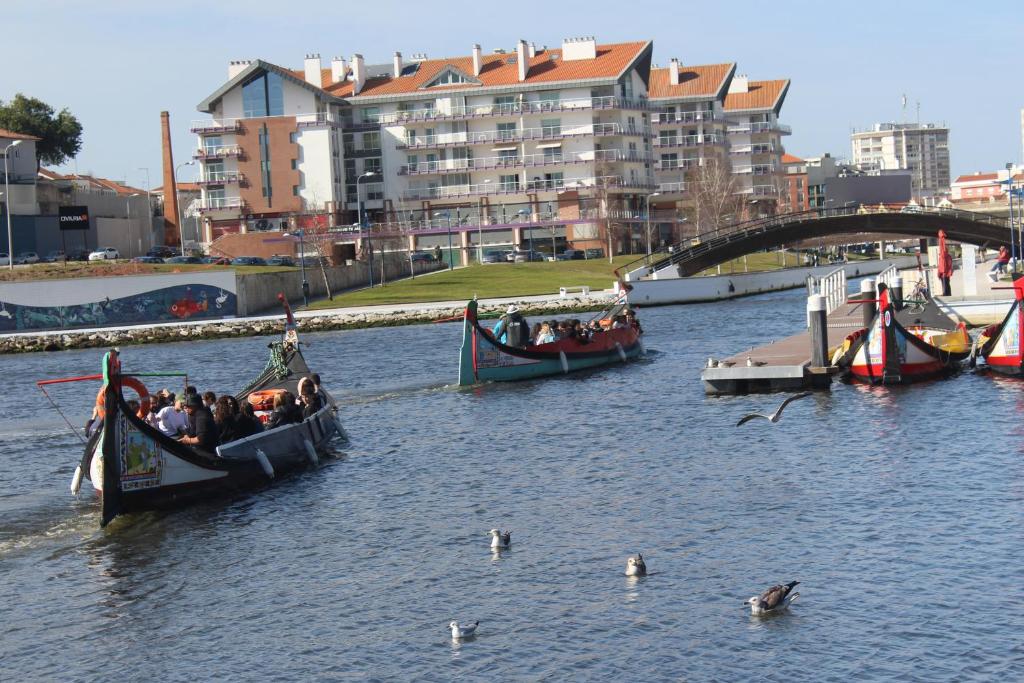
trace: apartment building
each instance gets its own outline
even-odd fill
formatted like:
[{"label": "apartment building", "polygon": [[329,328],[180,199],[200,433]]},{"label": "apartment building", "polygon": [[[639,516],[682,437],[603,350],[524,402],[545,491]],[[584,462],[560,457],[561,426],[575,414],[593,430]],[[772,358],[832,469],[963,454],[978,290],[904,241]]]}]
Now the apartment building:
[{"label": "apartment building", "polygon": [[851,133],[852,157],[853,164],[868,173],[904,170],[910,172],[913,197],[919,201],[947,194],[950,190],[950,165],[948,145],[949,128],[935,124],[897,123],[876,123],[870,130]]},{"label": "apartment building", "polygon": [[810,208],[808,180],[808,166],[807,161],[799,157],[787,153],[782,155],[781,162],[784,173],[785,186],[782,193],[780,205],[780,210],[787,213],[803,211]]},{"label": "apartment building", "polygon": [[[555,249],[601,239],[597,216],[617,215],[627,222],[642,216],[649,195],[683,191],[682,172],[712,153],[727,158],[726,95],[736,65],[651,69],[652,41],[604,44],[588,37],[567,39],[553,49],[520,40],[513,49],[485,53],[475,44],[467,56],[437,59],[395,52],[391,64],[369,65],[358,53],[349,61],[335,57],[326,69],[317,55],[308,55],[300,72],[259,60],[230,63],[227,82],[198,106],[212,118],[194,122],[202,197],[198,205],[207,227],[206,242],[226,232],[287,228],[301,222],[303,213],[327,212],[335,225],[365,221],[417,232],[420,247],[443,243],[437,235],[454,226],[464,260],[476,241],[532,246],[534,234]],[[777,115],[782,95],[766,107]],[[490,238],[468,227],[485,227]]]},{"label": "apartment building", "polygon": [[725,115],[729,120],[727,131],[729,153],[733,172],[736,178],[736,191],[745,200],[744,213],[753,216],[766,215],[777,212],[784,186],[782,160],[783,151],[782,136],[791,134],[791,128],[778,122],[778,118],[790,85],[790,80],[750,81],[746,75],[737,75],[731,80],[724,104]]}]

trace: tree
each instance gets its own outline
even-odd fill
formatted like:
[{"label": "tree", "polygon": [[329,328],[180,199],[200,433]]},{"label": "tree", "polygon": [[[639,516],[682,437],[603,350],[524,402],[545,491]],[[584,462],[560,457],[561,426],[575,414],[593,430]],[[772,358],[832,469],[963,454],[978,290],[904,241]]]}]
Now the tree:
[{"label": "tree", "polygon": [[40,141],[36,144],[37,164],[59,165],[76,156],[81,147],[82,126],[74,115],[66,108],[55,114],[52,107],[38,99],[27,97],[20,93],[10,102],[5,103],[0,100],[0,127],[14,132],[39,137]]},{"label": "tree", "polygon": [[704,158],[702,164],[696,167],[688,176],[687,183],[693,202],[692,210],[698,235],[707,232],[718,232],[729,223],[737,220],[742,204],[738,195],[735,178],[728,164],[715,157]]}]

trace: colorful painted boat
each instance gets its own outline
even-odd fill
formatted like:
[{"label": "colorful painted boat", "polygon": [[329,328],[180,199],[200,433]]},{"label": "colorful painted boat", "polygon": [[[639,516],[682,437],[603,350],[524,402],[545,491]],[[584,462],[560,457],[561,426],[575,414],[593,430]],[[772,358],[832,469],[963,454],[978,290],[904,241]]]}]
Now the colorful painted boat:
[{"label": "colorful painted boat", "polygon": [[984,358],[989,369],[1002,374],[1018,376],[1024,375],[1024,349],[1021,344],[1022,335],[1024,335],[1024,318],[1021,314],[1021,307],[1024,300],[1024,276],[1014,281],[1015,300],[1001,323],[987,327],[980,335],[977,342],[978,354]]},{"label": "colorful painted boat", "polygon": [[[115,516],[141,510],[176,508],[192,502],[263,488],[276,478],[295,470],[316,467],[329,442],[338,435],[344,435],[335,403],[327,392],[322,392],[323,405],[319,411],[299,423],[287,424],[220,445],[211,453],[183,444],[152,427],[139,417],[126,402],[122,389],[134,375],[122,372],[118,350],[112,350],[105,355],[103,371],[105,420],[87,444],[85,454],[71,487],[76,492],[84,472],[102,500],[101,526],[108,524]],[[287,323],[284,340],[271,343],[270,361],[257,378],[235,396],[240,403],[258,391],[288,390],[297,395],[299,380],[311,374],[300,350],[293,317],[286,304]]]},{"label": "colorful painted boat", "polygon": [[899,321],[885,284],[879,284],[878,312],[869,327],[848,335],[833,364],[846,369],[853,379],[872,384],[905,384],[941,376],[955,370],[970,353],[971,347],[970,338],[964,325],[949,325],[947,330],[932,322],[911,322],[907,328]]},{"label": "colorful painted boat", "polygon": [[[581,343],[573,338],[522,348],[508,346],[497,341],[490,331],[481,326],[477,314],[477,301],[468,302],[464,316],[464,331],[460,357],[459,385],[469,385],[489,381],[513,381],[560,374],[626,361],[644,353],[640,331],[631,327],[605,330],[594,334],[588,343]],[[611,319],[626,306],[623,299],[603,315],[601,319]]]}]

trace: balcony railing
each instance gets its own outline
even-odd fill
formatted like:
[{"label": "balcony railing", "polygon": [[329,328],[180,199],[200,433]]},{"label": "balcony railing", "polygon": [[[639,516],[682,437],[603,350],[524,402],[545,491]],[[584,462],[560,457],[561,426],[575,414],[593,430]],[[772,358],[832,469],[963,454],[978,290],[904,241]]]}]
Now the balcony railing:
[{"label": "balcony railing", "polygon": [[195,151],[193,155],[193,159],[206,160],[221,159],[231,157],[242,157],[242,149],[237,145],[223,145],[219,146],[209,146],[201,148]]},{"label": "balcony railing", "polygon": [[508,194],[518,194],[542,191],[560,191],[578,189],[607,188],[652,188],[654,183],[641,180],[632,181],[618,176],[600,176],[598,177],[558,179],[540,179],[524,182],[518,181],[514,183],[484,183],[443,186],[434,186],[423,188],[411,188],[402,195],[403,201],[450,198],[469,196],[484,196]]},{"label": "balcony railing", "polygon": [[779,189],[772,185],[754,185],[754,186],[742,188],[737,191],[737,194],[750,195],[756,197],[777,197],[779,193]]},{"label": "balcony railing", "polygon": [[664,194],[677,193],[684,193],[686,190],[687,183],[683,182],[671,182],[667,183],[660,183],[658,186],[658,191]]},{"label": "balcony railing", "polygon": [[650,110],[651,106],[647,100],[608,96],[566,100],[541,100],[496,104],[460,105],[396,112],[382,115],[379,120],[383,124],[408,123],[488,117],[501,117],[601,109]]},{"label": "balcony railing", "polygon": [[201,213],[206,212],[241,209],[245,204],[241,197],[220,197],[218,198],[206,198],[196,202],[196,207]]},{"label": "balcony railing", "polygon": [[242,184],[244,181],[244,174],[237,172],[208,172],[196,182],[200,186],[231,184]]},{"label": "balcony railing", "polygon": [[671,161],[661,160],[655,161],[655,169],[662,171],[683,170],[696,167],[700,165],[700,159],[683,158],[685,159],[669,160]]},{"label": "balcony railing", "polygon": [[339,126],[341,121],[332,114],[325,112],[318,112],[320,113],[302,114],[296,116],[296,124],[298,128],[308,127]]},{"label": "balcony railing", "polygon": [[241,120],[236,118],[223,118],[219,119],[192,120],[190,128],[190,132],[198,134],[229,133],[240,131],[241,127]]},{"label": "balcony railing", "polygon": [[730,148],[729,154],[734,155],[769,155],[777,153],[774,146],[758,146],[744,145]]},{"label": "balcony railing", "polygon": [[790,126],[785,125],[774,122],[752,122],[750,123],[727,127],[727,132],[731,134],[753,134],[775,132],[784,135],[790,135],[792,131]]},{"label": "balcony railing", "polygon": [[739,175],[770,175],[778,171],[773,165],[764,164],[762,165],[749,165],[733,166],[733,173]]},{"label": "balcony railing", "polygon": [[424,136],[410,136],[395,146],[399,149],[417,149],[486,144],[512,143],[533,140],[554,140],[571,137],[629,135],[650,136],[650,129],[639,127],[624,127],[618,123],[598,123],[573,126],[546,127],[509,130],[496,130],[439,134]]},{"label": "balcony railing", "polygon": [[521,156],[490,157],[459,159],[420,162],[416,164],[400,166],[397,175],[415,175],[453,173],[470,171],[555,165],[567,165],[580,163],[630,161],[641,163],[647,159],[639,154],[630,154],[618,149],[603,149],[570,154],[533,154]]},{"label": "balcony railing", "polygon": [[655,114],[653,118],[655,124],[667,124],[686,123],[707,122],[715,120],[715,113],[711,110],[700,110],[697,111],[663,112]]},{"label": "balcony railing", "polygon": [[704,135],[694,135],[663,137],[654,138],[651,144],[655,147],[662,148],[669,148],[690,147],[706,145],[719,145],[724,144],[725,139],[722,135],[716,134],[706,134]]}]

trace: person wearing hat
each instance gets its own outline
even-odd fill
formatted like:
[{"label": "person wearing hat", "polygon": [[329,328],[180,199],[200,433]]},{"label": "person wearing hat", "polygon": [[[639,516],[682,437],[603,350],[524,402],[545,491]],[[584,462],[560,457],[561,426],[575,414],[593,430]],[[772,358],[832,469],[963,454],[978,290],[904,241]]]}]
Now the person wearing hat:
[{"label": "person wearing hat", "polygon": [[528,322],[521,314],[517,306],[513,304],[507,308],[506,312],[498,321],[492,331],[495,337],[499,342],[508,346],[519,347],[525,347],[530,339],[530,330]]},{"label": "person wearing hat", "polygon": [[219,432],[212,414],[198,394],[190,394],[185,404],[185,411],[188,416],[188,429],[186,435],[178,439],[181,443],[193,446],[211,453],[214,452],[219,442]]}]

